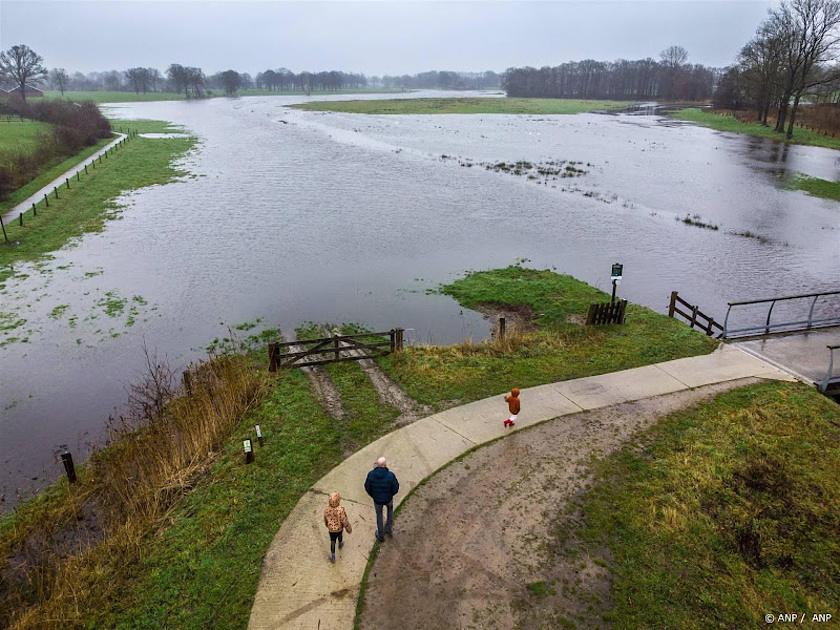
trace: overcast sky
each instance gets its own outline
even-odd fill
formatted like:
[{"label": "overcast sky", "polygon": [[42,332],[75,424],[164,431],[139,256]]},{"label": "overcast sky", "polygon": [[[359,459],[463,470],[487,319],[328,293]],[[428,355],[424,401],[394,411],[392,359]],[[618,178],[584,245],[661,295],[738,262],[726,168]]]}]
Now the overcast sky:
[{"label": "overcast sky", "polygon": [[231,68],[250,73],[283,66],[295,71],[337,69],[375,74],[401,74],[429,70],[499,70],[518,65],[553,65],[570,60],[656,57],[668,44],[680,44],[689,51],[690,61],[719,66],[727,65],[750,37],[772,3],[759,1],[707,1],[527,2],[341,1],[337,2],[167,1],[78,1],[0,0],[0,42],[2,48],[25,42],[43,56],[48,66],[85,71],[151,66],[164,70],[171,63],[199,66],[208,72]]}]

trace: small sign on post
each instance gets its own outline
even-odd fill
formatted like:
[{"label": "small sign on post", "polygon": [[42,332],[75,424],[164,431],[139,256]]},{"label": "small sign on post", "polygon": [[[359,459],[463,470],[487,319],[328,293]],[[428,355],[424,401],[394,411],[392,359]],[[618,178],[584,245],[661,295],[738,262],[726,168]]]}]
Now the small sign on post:
[{"label": "small sign on post", "polygon": [[245,463],[248,464],[252,463],[254,461],[254,457],[252,445],[252,440],[248,439],[243,440],[243,445],[245,457]]},{"label": "small sign on post", "polygon": [[263,436],[261,431],[261,427],[258,423],[256,426],[255,424],[255,431],[259,445],[263,447]]},{"label": "small sign on post", "polygon": [[611,298],[611,304],[615,304],[616,292],[617,284],[621,281],[623,273],[623,265],[619,263],[613,263],[611,270],[612,293]]}]

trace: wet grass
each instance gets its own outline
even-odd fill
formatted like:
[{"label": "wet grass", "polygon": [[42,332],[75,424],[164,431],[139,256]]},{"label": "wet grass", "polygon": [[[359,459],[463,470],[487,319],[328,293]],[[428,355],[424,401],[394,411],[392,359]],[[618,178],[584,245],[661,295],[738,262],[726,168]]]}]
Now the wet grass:
[{"label": "wet grass", "polygon": [[38,145],[42,136],[51,132],[51,124],[30,120],[22,120],[16,119],[8,121],[0,121],[0,163],[4,162],[3,153],[13,152],[18,153],[27,153],[35,149]]},{"label": "wet grass", "polygon": [[596,485],[583,499],[585,547],[598,558],[608,549],[608,567],[612,574],[612,609],[605,611],[605,621],[622,627],[743,628],[765,625],[764,614],[795,611],[807,614],[829,612],[836,616],[840,590],[840,460],[840,408],[809,386],[787,383],[765,383],[725,392],[711,401],[668,416],[634,443],[596,465]]},{"label": "wet grass", "polygon": [[717,345],[715,341],[694,331],[677,321],[638,305],[628,304],[626,325],[583,326],[589,303],[609,301],[607,294],[570,276],[548,271],[512,266],[507,268],[472,273],[441,289],[465,307],[485,311],[500,308],[533,313],[532,328],[510,332],[505,341],[467,342],[450,346],[408,346],[405,351],[379,360],[382,369],[420,403],[438,406],[467,402],[508,391],[512,386],[525,387],[625,369],[677,358],[708,353]]},{"label": "wet grass", "polygon": [[[30,208],[25,214],[23,227],[16,219],[5,226],[11,244],[0,243],[0,282],[13,273],[13,265],[19,262],[36,260],[62,247],[72,239],[86,233],[101,230],[108,219],[116,217],[120,208],[116,200],[123,193],[150,185],[167,183],[186,173],[173,166],[173,161],[188,151],[194,144],[194,138],[159,139],[133,138],[122,147],[80,176],[80,181],[71,180],[70,189],[60,187],[58,200],[51,194],[48,208],[42,199],[37,206],[37,217]],[[160,121],[113,121],[115,127],[125,125],[142,132],[163,132],[171,130],[168,123]]]},{"label": "wet grass", "polygon": [[767,138],[782,142],[816,146],[834,149],[840,149],[840,139],[829,136],[825,136],[817,132],[801,128],[795,128],[792,140],[787,140],[784,134],[774,132],[772,127],[768,127],[759,123],[749,122],[743,122],[731,116],[704,109],[694,108],[686,108],[668,113],[672,117],[715,129],[720,131],[744,134]]},{"label": "wet grass", "polygon": [[840,182],[825,180],[820,178],[803,176],[800,176],[793,179],[789,182],[789,187],[794,190],[801,190],[812,196],[840,201]]},{"label": "wet grass", "polygon": [[312,111],[324,111],[381,115],[388,114],[416,115],[421,114],[574,114],[598,110],[614,110],[628,107],[632,103],[615,101],[593,100],[485,97],[471,98],[444,98],[392,99],[319,102],[296,104],[289,107]]}]

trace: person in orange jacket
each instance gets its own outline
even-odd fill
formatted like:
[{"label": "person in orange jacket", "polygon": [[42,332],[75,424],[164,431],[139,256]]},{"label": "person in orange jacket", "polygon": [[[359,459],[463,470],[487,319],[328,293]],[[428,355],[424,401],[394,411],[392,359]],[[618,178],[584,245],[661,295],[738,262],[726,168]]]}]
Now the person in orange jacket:
[{"label": "person in orange jacket", "polygon": [[341,497],[337,491],[330,494],[328,506],[324,511],[324,521],[330,536],[330,562],[336,562],[335,547],[337,540],[339,548],[343,548],[343,533],[345,529],[348,534],[352,533],[352,527],[350,523],[344,507],[340,505]]},{"label": "person in orange jacket", "polygon": [[506,428],[514,425],[521,408],[519,396],[520,392],[519,388],[513,387],[509,395],[506,395],[504,399],[508,404],[510,415],[503,423]]}]

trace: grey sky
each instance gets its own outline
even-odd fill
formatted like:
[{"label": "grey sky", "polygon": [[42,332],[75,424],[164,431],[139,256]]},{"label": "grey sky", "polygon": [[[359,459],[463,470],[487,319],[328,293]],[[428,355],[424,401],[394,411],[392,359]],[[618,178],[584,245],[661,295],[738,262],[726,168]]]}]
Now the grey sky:
[{"label": "grey sky", "polygon": [[126,68],[139,65],[165,69],[171,62],[199,66],[209,73],[228,68],[251,72],[283,66],[296,71],[337,69],[375,74],[400,74],[432,69],[468,70],[501,69],[517,65],[554,65],[568,60],[587,58],[603,59],[654,57],[669,44],[676,43],[688,49],[691,61],[721,66],[729,64],[773,3],[757,1],[654,2],[640,1],[600,2],[400,2],[393,0],[375,2],[129,1],[78,1],[0,0],[0,46],[27,43],[42,55],[48,66],[84,71]]}]

